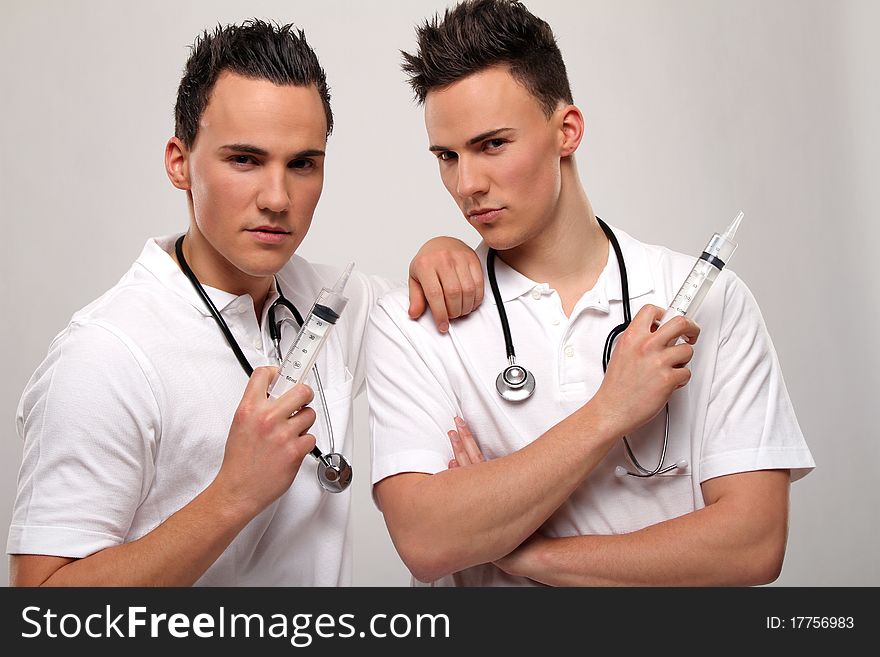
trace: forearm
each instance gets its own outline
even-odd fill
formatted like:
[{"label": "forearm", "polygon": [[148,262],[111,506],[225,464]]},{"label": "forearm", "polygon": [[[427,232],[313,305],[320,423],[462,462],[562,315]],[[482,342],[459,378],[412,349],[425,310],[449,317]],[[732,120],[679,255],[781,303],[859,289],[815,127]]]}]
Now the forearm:
[{"label": "forearm", "polygon": [[505,457],[452,469],[433,475],[406,475],[414,478],[414,484],[399,488],[394,481],[380,483],[376,491],[390,531],[399,552],[418,579],[428,581],[471,566],[492,561],[508,553],[536,530],[571,494],[607,452],[615,438],[603,423],[601,414],[588,404],[546,432],[529,445]]},{"label": "forearm", "polygon": [[57,570],[41,584],[47,586],[190,586],[211,566],[247,523],[252,515],[237,507],[234,500],[228,500],[212,485],[174,514],[158,527],[138,540],[102,550],[85,558],[73,561]]},{"label": "forearm", "polygon": [[[787,498],[775,497],[766,502],[723,499],[700,510],[626,534],[602,536],[591,535],[537,540],[532,548],[527,545],[520,555],[514,554],[500,564],[505,569],[549,585],[570,586],[738,586],[764,584],[776,579],[782,564],[787,536]],[[786,471],[777,475],[787,477]]]}]

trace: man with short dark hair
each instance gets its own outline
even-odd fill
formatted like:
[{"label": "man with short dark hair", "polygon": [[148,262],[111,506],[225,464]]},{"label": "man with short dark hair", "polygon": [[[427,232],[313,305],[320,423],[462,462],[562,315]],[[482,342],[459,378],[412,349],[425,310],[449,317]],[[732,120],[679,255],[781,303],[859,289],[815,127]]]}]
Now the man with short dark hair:
[{"label": "man with short dark hair", "polygon": [[694,263],[693,259],[637,240],[596,218],[580,181],[574,156],[584,134],[584,117],[573,102],[562,57],[549,25],[510,0],[467,0],[419,28],[417,54],[404,54],[404,69],[424,110],[431,152],[437,157],[441,181],[484,243],[479,249],[495,302],[483,305],[443,336],[434,335],[425,321],[408,322],[405,295],[393,292],[383,297],[372,314],[367,350],[375,496],[399,553],[417,580],[442,585],[740,585],[770,582],[778,576],[786,548],[789,484],[815,466],[794,415],[775,354],[756,303],[745,285],[725,268],[697,314],[700,326],[682,315],[656,327]]},{"label": "man with short dark hair", "polygon": [[[308,455],[351,454],[351,400],[363,389],[363,336],[370,306],[391,283],[355,272],[344,291],[350,301],[317,359],[315,410],[312,388],[299,384],[276,398],[266,398],[279,362],[296,335],[295,313],[306,314],[321,288],[334,285],[340,271],[309,263],[294,254],[307,232],[323,188],[325,148],[333,123],[325,74],[300,30],[254,20],[204,33],[195,43],[177,96],[175,136],[166,143],[165,162],[170,182],[187,194],[190,221],[187,233],[149,240],[135,264],[115,287],[74,315],[25,389],[16,418],[24,442],[24,455],[8,544],[13,585],[334,585],[350,583],[349,492],[327,493],[344,488],[349,472],[336,461],[317,461]],[[450,282],[452,316],[468,312],[481,296],[479,266],[470,249],[456,241],[443,240],[420,251],[410,276],[437,289]],[[442,293],[430,300],[439,323],[446,323]]]}]

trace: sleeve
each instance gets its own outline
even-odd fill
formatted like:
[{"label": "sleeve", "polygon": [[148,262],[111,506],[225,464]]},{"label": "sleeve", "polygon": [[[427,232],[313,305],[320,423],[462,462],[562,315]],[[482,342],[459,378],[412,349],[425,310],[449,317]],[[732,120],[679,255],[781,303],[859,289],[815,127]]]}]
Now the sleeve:
[{"label": "sleeve", "polygon": [[352,371],[353,379],[352,397],[356,397],[364,390],[366,366],[365,351],[365,336],[371,312],[380,297],[392,289],[405,285],[405,281],[395,281],[377,276],[354,271],[348,283],[346,292],[350,300],[343,317],[348,325],[343,337],[346,361]]},{"label": "sleeve", "polygon": [[700,466],[700,481],[727,474],[765,469],[790,469],[792,482],[806,475],[815,465],[799,426],[785,384],[777,356],[756,301],[744,283],[730,272],[721,313],[720,340],[709,399]]},{"label": "sleeve", "polygon": [[[427,344],[427,340],[448,341],[450,336],[426,335],[423,322],[430,322],[430,318],[414,323],[407,317],[404,309],[386,297],[377,305],[372,314],[367,339],[367,387],[372,445],[372,480],[374,484],[387,477],[404,472],[418,472],[432,474],[445,470],[453,455],[447,434],[455,415],[460,414],[459,406],[450,395],[452,388],[440,359]],[[409,322],[405,333],[394,320]]]},{"label": "sleeve", "polygon": [[9,554],[42,554],[79,558],[124,542],[135,513],[152,483],[154,458],[161,421],[155,394],[137,359],[119,336],[100,324],[72,325],[53,342],[48,355],[27,385],[18,408],[17,425],[24,442],[23,457],[7,546]]}]

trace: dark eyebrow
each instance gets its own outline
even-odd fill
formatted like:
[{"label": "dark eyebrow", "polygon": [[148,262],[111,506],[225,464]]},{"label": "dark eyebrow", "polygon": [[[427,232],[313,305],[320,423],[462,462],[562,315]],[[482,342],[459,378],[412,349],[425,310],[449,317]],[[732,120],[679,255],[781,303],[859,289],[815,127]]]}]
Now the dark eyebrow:
[{"label": "dark eyebrow", "polygon": [[308,157],[312,157],[325,156],[325,151],[318,149],[308,149],[294,154],[294,158]]},{"label": "dark eyebrow", "polygon": [[[471,146],[487,139],[498,136],[502,133],[513,132],[514,128],[505,127],[487,131],[473,137],[466,142],[466,145]],[[450,148],[438,145],[431,145],[428,151],[435,152],[443,152],[452,150]]]},{"label": "dark eyebrow", "polygon": [[[230,144],[220,147],[220,151],[230,151],[240,153],[245,153],[264,157],[268,155],[267,151],[261,148],[247,144]],[[325,151],[318,149],[308,149],[294,154],[293,159],[304,157],[308,157],[325,156]]]},{"label": "dark eyebrow", "polygon": [[267,151],[258,147],[246,144],[229,144],[221,147],[219,150],[223,151],[223,150],[262,156],[268,155]]}]

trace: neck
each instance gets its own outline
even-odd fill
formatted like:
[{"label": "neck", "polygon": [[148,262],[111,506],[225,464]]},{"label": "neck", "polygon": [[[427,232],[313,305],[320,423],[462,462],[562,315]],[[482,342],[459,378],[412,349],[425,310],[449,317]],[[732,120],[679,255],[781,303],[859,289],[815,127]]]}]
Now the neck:
[{"label": "neck", "polygon": [[[187,233],[181,246],[187,263],[201,284],[239,296],[246,294],[250,295],[254,302],[254,310],[258,323],[262,315],[262,310],[274,282],[273,276],[260,277],[251,276],[238,269],[216,251],[197,229],[191,228]],[[180,266],[176,253],[172,253],[173,260]]]},{"label": "neck", "polygon": [[498,253],[507,264],[532,280],[549,283],[562,296],[564,306],[572,307],[579,297],[594,286],[607,262],[608,254],[608,240],[598,223],[589,201],[577,175],[573,159],[563,167],[560,198],[553,216],[542,231],[519,246]]}]

